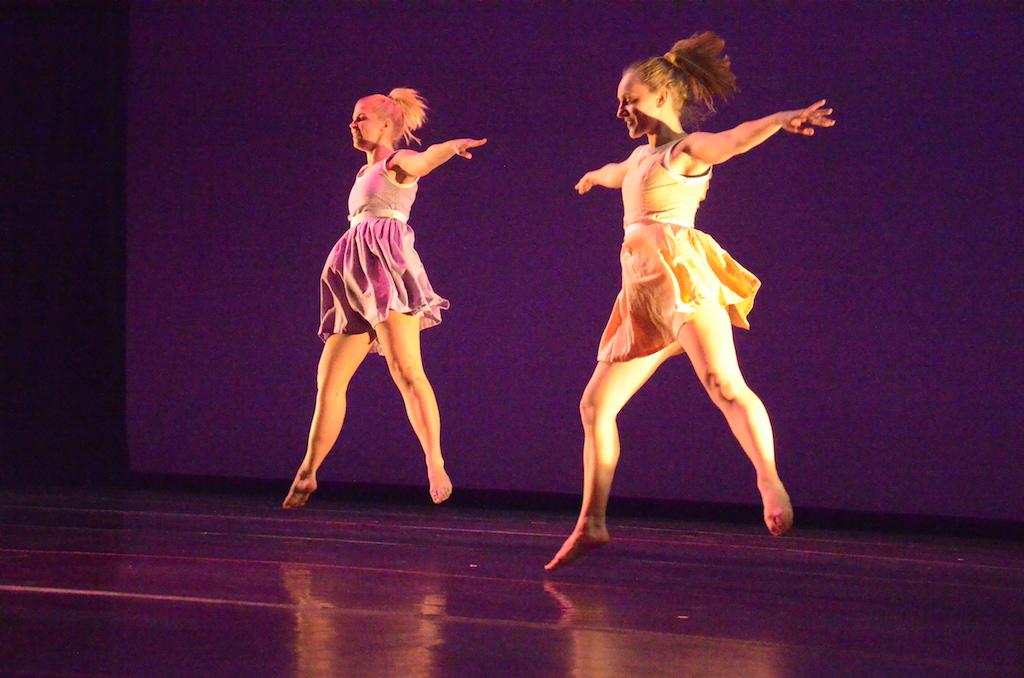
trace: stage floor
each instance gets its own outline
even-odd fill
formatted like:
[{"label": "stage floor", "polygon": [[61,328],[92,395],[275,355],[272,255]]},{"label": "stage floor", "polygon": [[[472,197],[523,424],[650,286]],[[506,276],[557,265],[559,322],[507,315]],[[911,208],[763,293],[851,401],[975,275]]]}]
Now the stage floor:
[{"label": "stage floor", "polygon": [[612,544],[554,575],[541,569],[573,525],[572,515],[474,508],[349,503],[322,491],[301,511],[277,509],[281,497],[107,490],[94,492],[0,493],[0,670],[5,675],[104,676],[572,676],[589,677],[704,676],[740,677],[1024,675],[1024,547],[1011,541],[803,529],[777,540],[756,526],[611,517]]}]

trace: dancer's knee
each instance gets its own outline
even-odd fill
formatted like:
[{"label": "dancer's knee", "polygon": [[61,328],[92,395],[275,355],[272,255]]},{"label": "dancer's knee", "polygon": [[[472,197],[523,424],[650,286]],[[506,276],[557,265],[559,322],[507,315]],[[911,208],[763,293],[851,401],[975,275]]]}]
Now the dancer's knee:
[{"label": "dancer's knee", "polygon": [[332,402],[345,398],[347,392],[348,380],[339,378],[334,375],[328,378],[318,374],[317,383],[317,399],[321,402]]},{"label": "dancer's knee", "polygon": [[407,361],[396,359],[389,362],[389,370],[393,380],[400,390],[405,391],[413,389],[419,384],[426,381],[426,376],[421,365],[413,361]]},{"label": "dancer's knee", "polygon": [[584,426],[592,426],[596,418],[596,414],[597,410],[596,405],[592,400],[585,395],[581,400],[579,404],[580,418]]},{"label": "dancer's knee", "polygon": [[603,420],[615,420],[617,412],[611,411],[600,403],[584,394],[579,405],[581,421],[584,427],[591,427],[599,423]]},{"label": "dancer's knee", "polygon": [[318,403],[329,404],[345,397],[346,391],[346,385],[337,383],[333,380],[326,380],[318,379],[317,384],[316,398]]},{"label": "dancer's knee", "polygon": [[704,376],[703,382],[704,386],[712,400],[718,407],[723,408],[730,407],[745,395],[749,389],[741,378],[709,370]]}]

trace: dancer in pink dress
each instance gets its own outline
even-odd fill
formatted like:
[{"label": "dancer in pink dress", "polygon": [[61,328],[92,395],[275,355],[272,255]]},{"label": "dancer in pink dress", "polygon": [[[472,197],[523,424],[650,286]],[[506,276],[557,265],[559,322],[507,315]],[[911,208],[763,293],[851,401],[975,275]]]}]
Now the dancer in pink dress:
[{"label": "dancer in pink dress", "polygon": [[576,527],[546,568],[552,570],[570,563],[610,540],[604,518],[619,451],[616,415],[665,360],[685,352],[712,400],[722,411],[732,431],[755,468],[767,529],[776,537],[788,531],[794,522],[790,499],[776,469],[770,420],[760,399],[746,386],[737,363],[730,325],[747,328],[747,316],[760,283],[708,235],[694,228],[694,214],[706,194],[713,166],[756,147],[780,130],[811,136],[815,127],[834,125],[824,99],[803,109],[780,112],[721,133],[685,132],[682,126],[735,91],[735,81],[721,38],[712,33],[701,33],[676,43],[670,52],[635,63],[626,69],[618,87],[618,117],[624,121],[630,138],[648,140],[625,160],[584,174],[575,187],[581,195],[596,186],[622,189],[625,233],[621,253],[622,287],[599,345],[597,366],[579,404],[584,432],[584,484],[582,506]]},{"label": "dancer in pink dress", "polygon": [[456,139],[430,146],[422,152],[396,148],[400,142],[420,141],[412,133],[426,122],[426,104],[414,89],[398,88],[386,95],[374,94],[357,101],[350,126],[354,147],[366,153],[367,163],[358,173],[349,197],[349,229],[339,240],[326,260],[320,282],[321,316],[319,335],[325,342],[317,373],[317,396],[305,455],[283,504],[284,509],[302,507],[317,488],[316,473],[339,436],[346,410],[346,390],[354,373],[369,352],[382,353],[405,403],[406,413],[425,454],[430,498],[437,504],[450,497],[453,488],[445,469],[440,444],[440,420],[435,396],[423,370],[419,339],[420,330],[441,323],[440,310],[448,308],[448,301],[434,293],[414,245],[414,234],[408,223],[419,179],[454,157],[472,158],[471,149],[486,143],[486,139]]}]

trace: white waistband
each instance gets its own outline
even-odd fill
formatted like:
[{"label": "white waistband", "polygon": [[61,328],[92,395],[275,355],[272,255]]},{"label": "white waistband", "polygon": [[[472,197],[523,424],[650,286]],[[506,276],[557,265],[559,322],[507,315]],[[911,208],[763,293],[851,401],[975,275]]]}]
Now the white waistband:
[{"label": "white waistband", "polygon": [[683,223],[665,220],[647,221],[636,222],[629,224],[624,227],[624,231],[627,233],[640,227],[647,226],[651,226],[668,225],[680,228],[695,228],[692,223],[687,224]]},{"label": "white waistband", "polygon": [[350,227],[355,226],[369,218],[373,217],[390,218],[398,220],[408,224],[408,215],[400,211],[384,209],[375,209],[373,210],[364,210],[358,214],[349,216]]}]

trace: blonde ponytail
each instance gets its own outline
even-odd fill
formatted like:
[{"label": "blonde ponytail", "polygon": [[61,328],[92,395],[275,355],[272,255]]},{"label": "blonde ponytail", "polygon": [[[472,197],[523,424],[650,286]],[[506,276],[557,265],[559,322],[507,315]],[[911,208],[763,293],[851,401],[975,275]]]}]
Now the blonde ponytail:
[{"label": "blonde ponytail", "polygon": [[686,122],[697,122],[715,112],[715,99],[728,99],[737,89],[736,78],[732,72],[730,58],[724,53],[725,41],[713,32],[694,33],[690,38],[676,42],[670,51],[662,56],[654,57],[638,62],[627,68],[625,72],[633,72],[646,86],[655,91],[665,87],[671,92],[678,116]]},{"label": "blonde ponytail", "polygon": [[397,106],[399,115],[397,120],[395,120],[397,129],[396,138],[400,137],[407,145],[412,142],[421,143],[420,139],[412,133],[426,123],[428,109],[426,101],[416,90],[408,88],[395,88],[390,91],[388,96]]}]

